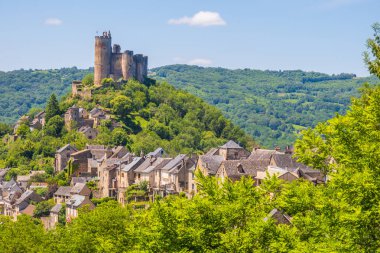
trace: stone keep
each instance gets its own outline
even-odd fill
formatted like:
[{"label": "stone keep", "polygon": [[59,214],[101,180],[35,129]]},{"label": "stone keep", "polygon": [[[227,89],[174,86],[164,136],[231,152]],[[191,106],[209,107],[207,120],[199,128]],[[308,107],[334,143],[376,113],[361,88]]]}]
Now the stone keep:
[{"label": "stone keep", "polygon": [[121,78],[124,80],[127,80],[131,78],[135,79],[142,83],[143,83],[147,75],[148,65],[148,57],[141,54],[134,55],[132,51],[128,51],[121,52],[120,46],[116,44],[112,46],[111,32],[103,32],[102,36],[95,36],[95,54],[94,77],[94,84],[100,86],[103,78],[111,78],[115,80],[115,81]]}]

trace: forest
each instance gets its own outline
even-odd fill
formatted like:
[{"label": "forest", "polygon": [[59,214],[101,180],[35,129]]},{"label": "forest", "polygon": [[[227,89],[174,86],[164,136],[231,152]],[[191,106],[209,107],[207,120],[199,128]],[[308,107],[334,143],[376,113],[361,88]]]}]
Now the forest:
[{"label": "forest", "polygon": [[[284,147],[293,144],[299,132],[308,127],[313,127],[319,122],[324,121],[332,117],[337,113],[343,114],[347,109],[351,98],[359,96],[359,89],[364,82],[377,83],[377,77],[359,78],[352,74],[329,75],[313,72],[305,72],[300,70],[290,71],[264,71],[247,69],[237,70],[232,70],[220,68],[208,68],[184,65],[170,65],[151,70],[150,77],[162,81],[166,81],[179,89],[187,91],[201,98],[220,109],[225,116],[248,133],[263,147],[272,148],[276,146]],[[34,107],[43,108],[51,93],[55,92],[58,98],[70,91],[71,80],[80,80],[86,75],[91,73],[93,69],[80,70],[74,67],[55,70],[19,70],[0,73],[0,122],[10,124],[15,123],[18,118]]]},{"label": "forest", "polygon": [[176,87],[187,91],[201,98],[220,109],[226,117],[250,134],[264,147],[271,148],[278,146],[283,148],[294,143],[300,130],[310,127],[314,127],[319,122],[324,121],[332,117],[337,113],[342,114],[347,110],[351,97],[359,97],[359,89],[365,82],[376,83],[377,77],[358,78],[353,74],[346,74],[330,75],[314,72],[305,72],[300,70],[288,71],[266,71],[246,69],[232,70],[228,69],[182,65],[172,65],[152,69],[151,77],[160,80],[166,80]]}]

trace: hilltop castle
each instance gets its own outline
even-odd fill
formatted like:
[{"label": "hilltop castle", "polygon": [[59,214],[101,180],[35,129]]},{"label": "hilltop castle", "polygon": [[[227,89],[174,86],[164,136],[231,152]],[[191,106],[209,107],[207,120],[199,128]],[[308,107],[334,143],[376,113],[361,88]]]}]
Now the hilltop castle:
[{"label": "hilltop castle", "polygon": [[94,77],[94,84],[98,86],[101,85],[102,79],[107,78],[111,78],[116,81],[121,78],[124,80],[129,80],[127,79],[134,78],[140,82],[144,82],[145,77],[147,76],[148,62],[148,57],[140,54],[133,55],[133,51],[125,51],[121,53],[120,45],[114,44],[112,48],[112,43],[111,34],[109,30],[109,32],[103,32],[102,36],[95,36],[95,54]]}]

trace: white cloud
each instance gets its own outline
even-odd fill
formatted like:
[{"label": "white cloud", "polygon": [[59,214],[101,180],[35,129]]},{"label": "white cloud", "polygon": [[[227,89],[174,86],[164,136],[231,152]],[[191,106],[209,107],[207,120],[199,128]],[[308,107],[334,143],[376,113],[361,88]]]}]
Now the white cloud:
[{"label": "white cloud", "polygon": [[54,26],[58,26],[63,24],[63,21],[61,19],[57,18],[50,18],[46,19],[44,23],[45,25]]},{"label": "white cloud", "polygon": [[207,66],[211,65],[212,63],[213,62],[209,59],[200,58],[196,58],[196,59],[191,60],[187,62],[187,64],[192,65]]},{"label": "white cloud", "polygon": [[167,23],[174,25],[180,25],[201,26],[221,26],[226,25],[226,23],[223,19],[218,12],[205,11],[201,11],[191,16],[193,17],[187,17],[187,16],[177,19],[170,19]]}]

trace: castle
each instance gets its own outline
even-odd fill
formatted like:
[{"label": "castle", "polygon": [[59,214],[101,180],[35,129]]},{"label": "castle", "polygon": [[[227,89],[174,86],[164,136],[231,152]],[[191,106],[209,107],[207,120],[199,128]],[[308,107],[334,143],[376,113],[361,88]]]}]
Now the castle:
[{"label": "castle", "polygon": [[131,78],[135,79],[142,83],[147,75],[148,57],[141,54],[134,55],[132,51],[125,51],[121,53],[121,49],[119,45],[115,44],[112,46],[111,32],[103,32],[102,36],[95,36],[95,54],[94,77],[94,84],[97,86],[101,85],[102,79],[107,78],[111,78],[116,81],[121,78],[124,80],[127,80]]}]

